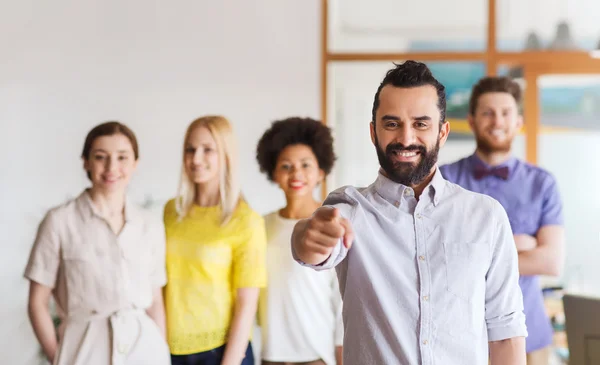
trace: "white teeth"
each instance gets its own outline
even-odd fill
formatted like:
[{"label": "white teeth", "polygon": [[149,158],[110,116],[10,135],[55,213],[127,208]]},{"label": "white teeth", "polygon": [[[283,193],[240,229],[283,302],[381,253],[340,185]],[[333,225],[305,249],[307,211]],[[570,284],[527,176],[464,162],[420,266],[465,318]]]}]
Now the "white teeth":
[{"label": "white teeth", "polygon": [[503,137],[507,134],[502,130],[494,130],[490,133],[493,135],[499,137]]},{"label": "white teeth", "polygon": [[417,155],[417,153],[415,152],[398,152],[399,155],[403,157],[412,157]]}]

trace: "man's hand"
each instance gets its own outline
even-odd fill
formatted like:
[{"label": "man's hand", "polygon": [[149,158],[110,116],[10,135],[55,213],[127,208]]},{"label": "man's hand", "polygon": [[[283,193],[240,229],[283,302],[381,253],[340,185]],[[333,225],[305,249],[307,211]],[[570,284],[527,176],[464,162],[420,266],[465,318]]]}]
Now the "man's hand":
[{"label": "man's hand", "polygon": [[350,222],[341,216],[338,209],[327,207],[320,207],[315,212],[311,218],[303,220],[297,223],[292,234],[292,244],[294,251],[299,259],[305,263],[315,265],[322,263],[328,259],[334,248],[342,237],[345,247],[350,248],[354,237]]},{"label": "man's hand", "polygon": [[515,234],[514,237],[515,242],[516,246],[518,252],[529,251],[535,249],[537,246],[537,240],[535,237],[525,234]]}]

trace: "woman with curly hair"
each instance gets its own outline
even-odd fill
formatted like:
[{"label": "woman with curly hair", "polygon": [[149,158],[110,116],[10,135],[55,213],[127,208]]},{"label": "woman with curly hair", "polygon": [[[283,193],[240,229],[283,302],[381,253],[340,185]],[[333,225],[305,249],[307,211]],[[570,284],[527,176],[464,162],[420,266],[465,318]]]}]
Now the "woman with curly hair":
[{"label": "woman with curly hair", "polygon": [[293,364],[328,365],[341,364],[343,332],[341,317],[341,299],[335,270],[319,272],[301,266],[294,261],[291,254],[290,240],[293,228],[298,220],[309,217],[322,204],[314,198],[314,191],[330,172],[335,160],[332,135],[329,128],[314,119],[293,117],[275,122],[262,136],[257,147],[257,158],[261,172],[265,173],[270,181],[276,183],[285,194],[286,206],[265,216],[267,235],[267,287],[261,290],[259,302],[259,322],[262,332],[262,365],[284,365]]}]

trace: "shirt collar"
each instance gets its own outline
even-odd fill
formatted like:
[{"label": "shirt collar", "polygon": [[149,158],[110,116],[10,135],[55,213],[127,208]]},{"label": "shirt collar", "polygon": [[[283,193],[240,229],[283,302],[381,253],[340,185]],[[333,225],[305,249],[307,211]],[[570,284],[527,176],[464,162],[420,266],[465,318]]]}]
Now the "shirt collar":
[{"label": "shirt collar", "polygon": [[[86,221],[96,217],[103,219],[102,215],[99,212],[93,203],[88,189],[85,189],[76,199],[76,204],[80,212]],[[126,197],[124,210],[125,214],[125,222],[132,223],[140,220],[142,216],[139,208],[134,204],[131,201],[128,197]]]},{"label": "shirt collar", "polygon": [[[379,195],[380,195],[385,199],[393,204],[398,201],[403,201],[400,198],[404,196],[406,190],[411,188],[399,183],[394,182],[385,176],[383,170],[380,168],[375,184],[375,189]],[[442,198],[446,180],[445,180],[437,166],[431,181],[424,189],[420,199],[426,197],[433,202],[434,206],[438,205],[441,198]]]}]

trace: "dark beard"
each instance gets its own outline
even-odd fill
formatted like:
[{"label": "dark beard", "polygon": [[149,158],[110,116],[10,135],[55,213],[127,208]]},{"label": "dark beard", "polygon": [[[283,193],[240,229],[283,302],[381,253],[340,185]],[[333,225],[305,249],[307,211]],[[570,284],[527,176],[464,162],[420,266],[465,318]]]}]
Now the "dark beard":
[{"label": "dark beard", "polygon": [[[414,186],[419,184],[425,180],[437,162],[440,141],[438,139],[433,149],[428,152],[424,146],[411,145],[406,147],[399,143],[392,143],[387,146],[385,153],[380,146],[376,134],[375,136],[375,142],[377,154],[380,165],[389,179],[397,183],[407,186]],[[419,151],[421,158],[415,167],[413,163],[403,162],[394,162],[393,157],[395,151]]]}]

